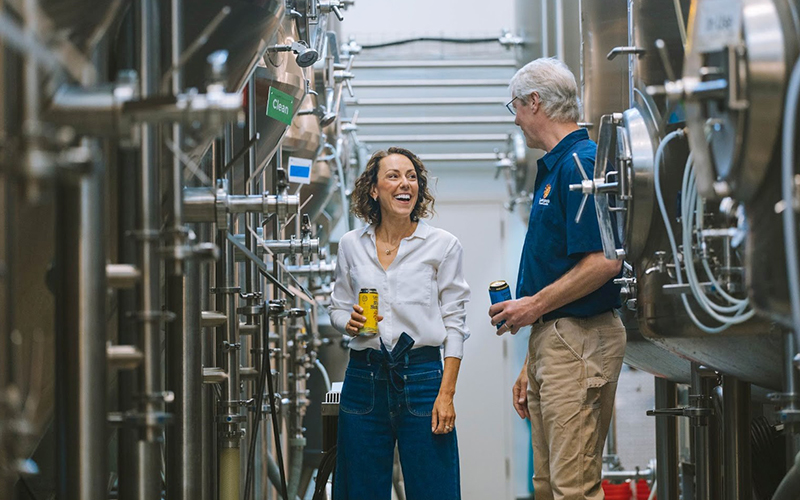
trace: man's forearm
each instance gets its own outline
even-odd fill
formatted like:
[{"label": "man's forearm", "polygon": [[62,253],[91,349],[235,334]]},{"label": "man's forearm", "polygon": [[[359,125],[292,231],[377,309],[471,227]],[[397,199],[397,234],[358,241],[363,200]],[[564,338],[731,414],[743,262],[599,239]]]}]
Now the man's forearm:
[{"label": "man's forearm", "polygon": [[577,300],[593,292],[618,275],[622,262],[606,260],[602,252],[596,252],[587,255],[582,259],[571,269],[560,278],[540,291],[536,295],[529,297],[530,307],[535,308],[540,316],[548,313]]}]

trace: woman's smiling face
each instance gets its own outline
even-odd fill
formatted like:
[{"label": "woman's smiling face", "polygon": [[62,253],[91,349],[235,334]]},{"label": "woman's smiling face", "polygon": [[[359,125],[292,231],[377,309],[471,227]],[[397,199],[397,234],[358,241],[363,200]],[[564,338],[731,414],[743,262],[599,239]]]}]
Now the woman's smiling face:
[{"label": "woman's smiling face", "polygon": [[399,218],[404,217],[410,218],[418,200],[419,186],[416,171],[413,164],[406,156],[398,154],[391,154],[380,161],[376,184],[372,189],[371,196],[378,199],[383,217]]}]

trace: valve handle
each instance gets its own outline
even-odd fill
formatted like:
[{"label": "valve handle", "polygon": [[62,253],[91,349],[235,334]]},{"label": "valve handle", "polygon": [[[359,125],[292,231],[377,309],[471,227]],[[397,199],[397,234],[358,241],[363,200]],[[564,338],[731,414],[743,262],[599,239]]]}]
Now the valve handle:
[{"label": "valve handle", "polygon": [[655,41],[655,45],[661,60],[664,67],[665,72],[669,81],[673,82],[677,80],[676,75],[672,66],[669,59],[669,53],[665,43],[663,39],[658,39]]},{"label": "valve handle", "polygon": [[[587,202],[589,194],[589,190],[594,191],[594,182],[589,179],[583,168],[577,153],[573,153],[573,159],[579,172],[583,179],[582,184],[570,185],[570,190],[575,191],[583,191],[583,196],[575,217],[575,223],[579,223]],[[584,185],[586,185],[587,189],[584,189]]]}]

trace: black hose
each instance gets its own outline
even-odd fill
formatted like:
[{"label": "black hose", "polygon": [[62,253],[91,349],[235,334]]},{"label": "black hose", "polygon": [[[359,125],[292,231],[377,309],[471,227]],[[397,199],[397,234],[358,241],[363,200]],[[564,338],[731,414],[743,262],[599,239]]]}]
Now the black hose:
[{"label": "black hose", "polygon": [[758,416],[751,421],[750,430],[752,477],[752,484],[754,496],[754,500],[768,500],[772,497],[781,481],[786,467],[786,459],[784,451],[784,444],[783,433],[778,431],[764,416]]},{"label": "black hose", "polygon": [[366,50],[371,49],[375,49],[388,47],[407,44],[417,42],[427,42],[425,41],[452,43],[463,44],[473,44],[498,42],[498,38],[476,38],[472,39],[458,38],[430,37],[417,37],[376,44],[361,45],[361,48]]},{"label": "black hose", "polygon": [[[265,369],[269,364],[269,330],[267,318],[266,314],[263,318],[261,327],[262,343],[262,354],[261,371],[257,384],[253,428],[251,433],[252,435],[248,452],[248,459],[245,486],[245,498],[251,498],[252,491],[250,487],[253,474],[255,452],[260,425],[261,417],[261,410],[263,403],[264,387],[266,383],[267,369]],[[264,304],[265,309],[268,306]]]},{"label": "black hose", "polygon": [[325,500],[325,486],[330,475],[334,472],[336,463],[337,451],[336,444],[332,448],[326,451],[320,463],[315,483],[315,489],[312,500]]},{"label": "black hose", "polygon": [[[267,336],[266,342],[264,346],[266,354],[266,364],[261,367],[266,370],[268,389],[270,397],[270,409],[273,425],[273,431],[276,447],[278,463],[281,479],[282,496],[286,500],[288,499],[288,493],[282,449],[280,443],[280,431],[277,412],[277,406],[274,397],[274,386],[271,367],[271,359],[269,355],[269,345]],[[263,321],[267,322],[269,318],[269,303],[264,303],[264,310]]]},{"label": "black hose", "polygon": [[786,475],[771,500],[800,500],[800,453],[799,453],[795,458],[795,462],[793,466]]}]

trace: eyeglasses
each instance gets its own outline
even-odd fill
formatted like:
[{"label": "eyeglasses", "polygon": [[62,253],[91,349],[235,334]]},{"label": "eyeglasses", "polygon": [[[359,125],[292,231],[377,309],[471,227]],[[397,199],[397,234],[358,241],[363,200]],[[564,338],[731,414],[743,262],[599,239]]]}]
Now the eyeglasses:
[{"label": "eyeglasses", "polygon": [[518,97],[515,97],[505,105],[508,110],[512,115],[516,115],[516,110],[514,106],[513,105],[514,101],[518,99],[520,97],[516,96]]}]

